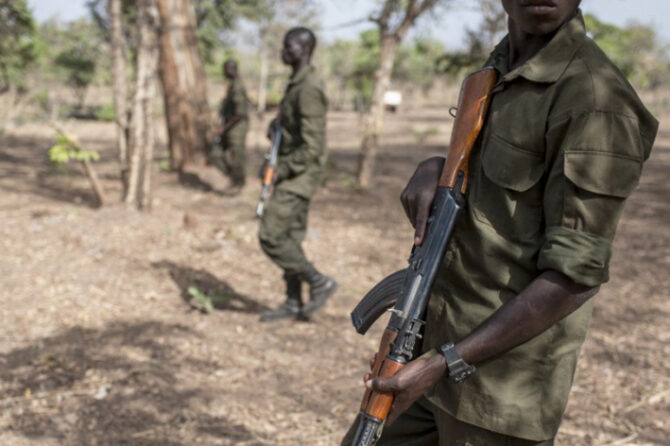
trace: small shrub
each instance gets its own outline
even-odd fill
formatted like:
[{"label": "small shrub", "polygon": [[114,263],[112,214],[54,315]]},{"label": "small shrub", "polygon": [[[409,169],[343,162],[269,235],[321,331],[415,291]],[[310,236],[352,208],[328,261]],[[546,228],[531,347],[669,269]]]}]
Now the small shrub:
[{"label": "small shrub", "polygon": [[93,150],[83,150],[73,141],[64,134],[59,134],[56,138],[56,144],[50,148],[48,153],[50,161],[56,165],[62,165],[72,160],[83,162],[84,161],[95,161],[99,160],[99,153]]},{"label": "small shrub", "polygon": [[115,121],[116,118],[115,113],[114,102],[105,104],[96,111],[96,119],[100,121],[110,122]]}]

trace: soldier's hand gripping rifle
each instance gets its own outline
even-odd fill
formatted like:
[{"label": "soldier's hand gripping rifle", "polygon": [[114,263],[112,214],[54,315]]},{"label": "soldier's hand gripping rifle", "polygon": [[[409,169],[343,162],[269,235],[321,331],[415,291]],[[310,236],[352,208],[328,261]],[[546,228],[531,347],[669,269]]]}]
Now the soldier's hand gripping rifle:
[{"label": "soldier's hand gripping rifle", "polygon": [[257,218],[262,218],[264,211],[264,206],[274,182],[275,177],[277,160],[282,134],[280,125],[275,121],[273,126],[272,145],[269,153],[266,157],[266,161],[263,167],[261,176],[262,186],[259,202],[257,206],[256,215]]},{"label": "soldier's hand gripping rifle", "polygon": [[[463,205],[467,184],[468,164],[470,153],[482,127],[493,87],[496,81],[496,70],[487,67],[472,74],[463,81],[449,149],[434,198],[423,242],[420,246],[413,246],[409,260],[409,267],[389,276],[377,285],[364,297],[351,314],[353,324],[360,334],[364,334],[379,316],[393,305],[391,317],[382,338],[372,371],[372,378],[392,376],[414,358],[415,346],[422,335],[423,317],[434,281],[451,236],[455,222]],[[359,421],[352,446],[371,446],[379,436],[394,399],[394,394],[366,390],[362,400]]]}]

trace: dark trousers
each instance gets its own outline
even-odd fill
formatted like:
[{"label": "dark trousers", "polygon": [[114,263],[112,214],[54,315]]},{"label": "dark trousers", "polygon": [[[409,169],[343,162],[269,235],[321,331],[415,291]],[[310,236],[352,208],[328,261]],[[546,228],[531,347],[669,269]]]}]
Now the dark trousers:
[{"label": "dark trousers", "polygon": [[261,248],[271,259],[287,273],[292,274],[305,272],[309,266],[308,261],[302,248],[302,243],[305,237],[307,225],[307,218],[309,207],[309,200],[292,193],[279,189],[274,191],[265,208],[264,214],[260,224],[259,237]]},{"label": "dark trousers", "polygon": [[[550,440],[537,442],[504,435],[462,422],[433,405],[426,398],[421,398],[415,403],[390,426],[385,426],[381,437],[375,445],[380,446],[553,446],[554,441]],[[358,421],[357,417],[342,441],[341,446],[350,446]]]},{"label": "dark trousers", "polygon": [[224,136],[222,146],[217,146],[211,151],[210,158],[213,164],[226,175],[230,177],[234,185],[241,186],[245,185],[246,175],[246,151],[245,147],[246,129],[241,129],[245,132],[238,132],[234,134]]}]

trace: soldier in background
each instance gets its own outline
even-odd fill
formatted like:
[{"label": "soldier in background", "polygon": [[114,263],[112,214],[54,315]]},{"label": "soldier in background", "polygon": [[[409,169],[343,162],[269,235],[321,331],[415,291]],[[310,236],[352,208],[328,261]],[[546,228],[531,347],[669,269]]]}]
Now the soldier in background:
[{"label": "soldier in background", "polygon": [[[289,30],[285,36],[282,52],[282,62],[292,67],[292,74],[281,103],[277,120],[283,133],[277,161],[275,187],[262,218],[259,233],[260,244],[264,252],[279,266],[283,269],[287,295],[286,301],[276,309],[263,314],[260,320],[273,320],[285,318],[307,318],[323,306],[337,288],[337,283],[331,278],[320,273],[307,259],[301,245],[306,232],[308,211],[311,198],[322,181],[327,157],[326,146],[326,122],[327,100],[322,83],[310,62],[316,42],[313,32],[307,28],[300,27]],[[301,294],[301,282],[306,282],[310,288],[310,300],[303,305]]]},{"label": "soldier in background", "polygon": [[229,86],[225,97],[222,102],[220,112],[220,121],[222,125],[219,129],[220,144],[214,147],[211,156],[211,161],[226,175],[230,177],[234,188],[241,188],[245,183],[245,144],[249,125],[248,114],[248,100],[246,90],[239,76],[237,62],[229,58],[223,65],[223,74],[229,81]]}]

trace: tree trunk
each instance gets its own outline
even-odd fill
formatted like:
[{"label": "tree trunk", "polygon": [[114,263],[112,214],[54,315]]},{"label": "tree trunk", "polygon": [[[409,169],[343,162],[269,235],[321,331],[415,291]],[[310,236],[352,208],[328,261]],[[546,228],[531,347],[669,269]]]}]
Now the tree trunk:
[{"label": "tree trunk", "polygon": [[111,24],[111,41],[113,65],[113,91],[115,112],[116,130],[116,139],[118,154],[118,158],[122,187],[122,197],[125,196],[127,188],[128,162],[128,120],[127,113],[128,109],[127,98],[126,63],[124,48],[124,42],[122,28],[122,19],[121,0],[108,0],[108,12]]},{"label": "tree trunk", "polygon": [[202,162],[208,150],[208,138],[210,127],[210,112],[207,98],[205,70],[199,52],[195,13],[193,3],[186,0],[157,0],[158,8],[161,20],[160,49],[160,76],[163,89],[165,112],[168,130],[171,168],[181,171],[189,164]]},{"label": "tree trunk", "polygon": [[368,189],[373,174],[375,159],[379,149],[379,140],[383,125],[384,109],[384,94],[389,88],[395,54],[398,43],[396,37],[382,32],[382,36],[380,44],[380,62],[374,76],[374,85],[370,108],[365,119],[365,125],[358,165],[358,184],[361,189]]},{"label": "tree trunk", "polygon": [[[145,127],[146,144],[143,153],[143,177],[142,192],[140,206],[142,209],[149,210],[151,209],[152,196],[151,191],[151,178],[153,162],[154,146],[154,129],[153,108],[156,86],[153,74],[148,85],[148,96],[151,100],[147,101],[143,104],[144,108]],[[156,49],[153,60],[154,62],[154,74],[156,71],[158,59],[158,54]]]},{"label": "tree trunk", "polygon": [[265,38],[263,35],[262,38],[261,47],[259,52],[260,60],[260,66],[259,87],[257,109],[258,113],[264,113],[266,109],[267,93],[268,71],[267,49],[267,45],[264,40]]},{"label": "tree trunk", "polygon": [[[148,146],[153,144],[153,134],[151,129],[155,88],[153,88],[158,60],[157,35],[158,15],[155,0],[138,0],[138,34],[139,38],[137,50],[136,88],[133,104],[133,123],[132,127],[133,133],[130,154],[130,165],[127,191],[124,202],[128,205],[139,202],[138,197],[138,190],[143,161],[147,162],[147,153],[153,154],[153,148]],[[151,167],[144,168],[145,173]]]},{"label": "tree trunk", "polygon": [[104,191],[101,185],[98,177],[96,172],[93,167],[90,161],[85,159],[82,162],[83,167],[98,201],[99,207],[103,207],[106,202]]}]

